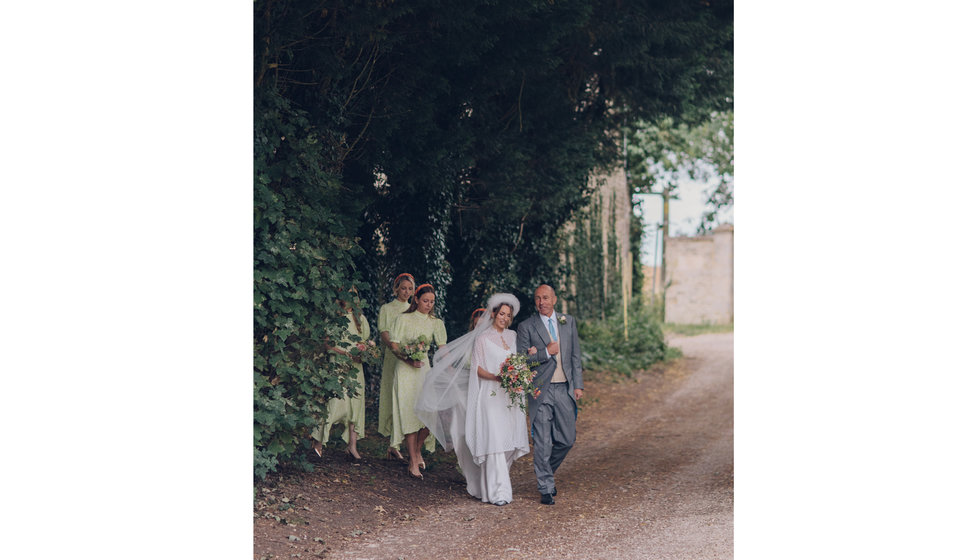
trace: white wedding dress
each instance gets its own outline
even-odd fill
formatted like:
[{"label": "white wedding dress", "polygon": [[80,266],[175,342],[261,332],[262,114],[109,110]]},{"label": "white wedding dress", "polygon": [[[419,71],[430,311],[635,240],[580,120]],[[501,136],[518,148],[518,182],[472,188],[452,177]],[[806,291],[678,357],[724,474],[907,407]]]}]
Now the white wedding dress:
[{"label": "white wedding dress", "polygon": [[[530,451],[525,414],[518,404],[511,404],[506,392],[497,381],[478,379],[477,365],[496,375],[502,363],[516,349],[516,332],[511,330],[498,331],[492,327],[492,311],[485,311],[471,331],[451,341],[436,352],[432,368],[427,374],[415,405],[415,413],[445,449],[456,453],[459,465],[466,479],[468,493],[486,502],[503,505],[512,501],[512,489],[508,470],[513,462]],[[511,306],[513,317],[519,313],[520,303],[513,294],[499,293],[490,297],[484,309],[493,310],[504,304]]]},{"label": "white wedding dress", "polygon": [[515,460],[529,452],[529,446],[525,412],[516,404],[512,404],[506,392],[497,381],[481,379],[476,375],[477,365],[494,374],[498,373],[503,362],[516,349],[516,333],[512,330],[505,330],[501,333],[490,327],[478,336],[473,347],[470,381],[468,389],[465,423],[465,433],[466,449],[461,453],[458,445],[457,455],[466,480],[468,493],[486,502],[497,504],[510,503],[513,499],[509,470]]}]

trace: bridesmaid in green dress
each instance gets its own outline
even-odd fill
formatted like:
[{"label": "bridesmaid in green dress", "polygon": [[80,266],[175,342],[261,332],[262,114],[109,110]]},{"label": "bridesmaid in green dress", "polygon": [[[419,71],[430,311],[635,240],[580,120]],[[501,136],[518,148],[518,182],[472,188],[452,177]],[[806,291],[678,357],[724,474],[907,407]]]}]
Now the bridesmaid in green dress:
[{"label": "bridesmaid in green dress", "polygon": [[[414,277],[406,272],[397,276],[393,283],[393,292],[396,298],[380,308],[378,319],[378,328],[381,340],[385,347],[380,386],[378,432],[384,436],[391,437],[392,429],[392,394],[395,366],[398,360],[393,352],[394,347],[391,341],[390,332],[397,317],[408,309],[410,305],[409,301],[415,290]],[[405,461],[397,447],[388,447],[387,458]]]},{"label": "bridesmaid in green dress", "polygon": [[416,415],[414,409],[418,394],[422,387],[426,372],[431,368],[428,356],[419,361],[414,361],[404,355],[399,345],[412,341],[423,335],[440,347],[447,343],[447,335],[444,323],[432,315],[435,299],[434,288],[429,284],[423,284],[416,290],[413,301],[408,309],[396,319],[390,337],[394,345],[395,352],[399,354],[395,369],[395,376],[393,388],[393,422],[391,440],[391,446],[396,448],[404,438],[409,455],[408,471],[410,475],[417,478],[423,478],[419,468],[425,469],[421,454],[421,447],[429,436],[429,431]]},{"label": "bridesmaid in green dress", "polygon": [[[360,388],[357,394],[329,400],[327,406],[327,416],[310,435],[314,439],[313,448],[318,455],[322,457],[322,444],[328,439],[332,425],[343,422],[346,428],[342,436],[343,440],[348,443],[346,451],[350,457],[357,460],[362,459],[357,450],[357,440],[364,437],[365,421],[365,402],[364,393],[365,381],[362,362],[355,356],[354,363],[357,378]],[[337,301],[342,311],[348,318],[347,332],[336,346],[331,346],[328,339],[327,344],[328,350],[340,354],[350,356],[349,351],[359,342],[368,342],[370,335],[370,329],[367,318],[343,302]]]}]

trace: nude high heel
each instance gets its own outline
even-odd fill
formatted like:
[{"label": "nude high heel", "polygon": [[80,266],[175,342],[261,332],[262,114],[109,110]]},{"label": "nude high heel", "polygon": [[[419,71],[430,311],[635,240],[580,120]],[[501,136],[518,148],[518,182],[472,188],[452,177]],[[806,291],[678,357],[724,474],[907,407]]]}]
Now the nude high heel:
[{"label": "nude high heel", "polygon": [[393,448],[389,448],[387,454],[387,459],[392,460],[397,460],[402,462],[406,462],[406,459],[402,456],[398,450]]}]

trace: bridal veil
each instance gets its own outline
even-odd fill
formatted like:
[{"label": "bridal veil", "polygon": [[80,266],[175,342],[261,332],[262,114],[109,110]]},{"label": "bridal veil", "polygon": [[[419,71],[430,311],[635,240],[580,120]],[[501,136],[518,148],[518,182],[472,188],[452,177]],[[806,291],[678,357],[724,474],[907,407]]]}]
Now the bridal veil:
[{"label": "bridal veil", "polygon": [[[473,330],[448,343],[436,352],[433,365],[427,374],[415,406],[416,415],[430,430],[432,434],[446,450],[455,450],[462,463],[472,461],[471,449],[466,448],[466,410],[475,410],[477,364],[472,362],[473,349],[478,337],[492,327],[493,309],[504,303],[511,305],[515,318],[520,310],[520,303],[514,295],[507,293],[498,293],[491,296],[482,315]],[[474,390],[469,390],[472,383]]]}]

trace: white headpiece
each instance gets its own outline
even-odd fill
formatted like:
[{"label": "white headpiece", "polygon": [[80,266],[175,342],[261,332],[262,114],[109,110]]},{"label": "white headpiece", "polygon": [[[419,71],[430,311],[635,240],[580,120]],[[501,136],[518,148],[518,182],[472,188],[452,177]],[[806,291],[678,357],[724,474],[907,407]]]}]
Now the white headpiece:
[{"label": "white headpiece", "polygon": [[[515,318],[520,310],[520,304],[517,298],[513,295],[509,293],[498,293],[491,296],[487,303],[486,310],[484,315],[492,315],[494,309],[505,303],[511,306],[513,311],[512,314]],[[485,318],[481,315],[481,322]]]}]

